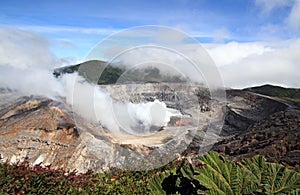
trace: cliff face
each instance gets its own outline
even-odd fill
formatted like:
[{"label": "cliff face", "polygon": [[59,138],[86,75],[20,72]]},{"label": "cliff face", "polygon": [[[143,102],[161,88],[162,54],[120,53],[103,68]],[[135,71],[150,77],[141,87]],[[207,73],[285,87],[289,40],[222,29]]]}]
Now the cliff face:
[{"label": "cliff face", "polygon": [[[204,136],[202,131],[205,127],[205,123],[197,128],[191,124],[195,119],[189,115],[180,122],[175,117],[170,123],[170,125],[156,131],[152,135],[142,136],[126,134],[121,134],[117,137],[108,130],[96,124],[91,123],[85,120],[80,116],[72,112],[72,109],[62,99],[52,100],[42,97],[33,96],[27,97],[23,97],[14,92],[2,91],[0,98],[0,159],[2,162],[7,161],[14,163],[28,158],[32,164],[42,163],[43,164],[50,164],[55,168],[63,167],[69,169],[75,169],[81,172],[91,169],[95,171],[103,171],[112,167],[125,168],[134,170],[138,170],[158,167],[167,163],[180,155],[184,149],[188,147],[194,136],[197,134]],[[148,98],[155,98],[160,93],[148,93],[140,102],[144,102]],[[196,108],[192,109],[192,104],[188,104],[187,108],[181,108],[182,112],[196,112]],[[175,106],[174,99],[164,94],[161,98],[169,98],[168,104]],[[135,100],[136,94],[132,94],[129,99],[133,102],[139,100]],[[138,91],[139,95],[145,89],[149,88],[143,88]],[[114,98],[121,98],[115,95]],[[209,140],[209,144],[214,143]],[[125,101],[123,98],[119,101]]]},{"label": "cliff face", "polygon": [[285,163],[290,165],[294,165],[299,164],[300,160],[300,110],[298,109],[288,108],[288,109],[281,111],[275,113],[269,116],[264,120],[262,120],[250,126],[246,131],[228,139],[226,139],[216,144],[212,149],[222,154],[230,157],[235,160],[240,160],[246,157],[251,157],[258,154],[265,156],[269,161],[274,162],[280,162]]},{"label": "cliff face", "polygon": [[[13,163],[21,161],[27,156],[33,164],[42,162],[45,164],[53,164],[54,167],[64,167],[70,165],[70,162],[65,159],[74,159],[79,157],[82,150],[79,145],[80,141],[78,131],[72,118],[71,113],[63,103],[54,101],[41,97],[20,97],[10,104],[6,105],[2,105],[1,109],[0,126],[0,152],[2,161],[9,161]],[[7,98],[17,95],[13,93],[5,94]]]},{"label": "cliff face", "polygon": [[[272,151],[273,159],[291,164],[299,162],[298,156],[299,146],[299,110],[288,107],[285,103],[269,98],[248,92],[235,90],[227,92],[227,102],[208,98],[208,89],[190,87],[190,92],[197,95],[179,92],[181,88],[187,88],[182,85],[174,87],[170,91],[168,88],[149,84],[134,89],[132,93],[120,95],[122,90],[129,91],[128,86],[114,86],[112,93],[113,98],[121,101],[142,102],[157,99],[165,101],[168,106],[180,110],[184,117],[180,119],[172,118],[169,125],[148,136],[123,135],[117,138],[107,130],[86,121],[78,115],[61,99],[55,100],[35,96],[23,97],[14,92],[8,91],[1,91],[0,100],[0,160],[14,163],[27,157],[32,164],[50,164],[55,168],[76,169],[81,172],[91,169],[95,171],[102,171],[112,167],[126,168],[136,170],[158,167],[183,154],[188,155],[201,153],[206,151],[215,143],[220,141],[213,149],[237,159],[259,153],[268,155],[268,151]],[[225,115],[225,121],[220,137],[218,129],[222,124]],[[74,121],[74,117],[82,122],[79,124]],[[188,103],[179,105],[181,100]],[[195,129],[194,121],[198,122]]]},{"label": "cliff face", "polygon": [[269,117],[272,114],[286,109],[290,106],[285,103],[269,97],[249,92],[238,90],[227,90],[227,99],[226,110],[225,123],[223,127],[222,135],[225,136],[237,134],[247,131],[250,126]]},{"label": "cliff face", "polygon": [[269,161],[287,163],[285,164],[294,165],[299,164],[300,160],[300,146],[299,142],[300,136],[300,112],[299,108],[294,106],[283,100],[266,96],[244,91],[231,90],[227,92],[228,98],[227,111],[222,133],[229,137],[215,144],[212,149],[235,160],[240,160],[247,157],[252,157],[258,154],[265,156]]},{"label": "cliff face", "polygon": [[[32,97],[20,97],[7,106],[2,106],[0,121],[0,151],[1,161],[7,161],[14,163],[22,161],[26,156],[32,164],[36,164],[41,163],[45,165],[50,164],[55,168],[61,167],[72,170],[75,169],[81,172],[91,169],[95,171],[104,171],[114,159],[115,144],[110,139],[103,130],[93,128],[89,123],[82,123],[78,127],[73,119],[73,114],[69,106],[62,101],[56,101],[41,97],[30,96]],[[97,131],[103,136],[98,138],[90,132]],[[10,96],[16,96],[17,94],[11,93]],[[103,156],[97,156],[100,152]],[[75,117],[80,118],[80,116]]]}]

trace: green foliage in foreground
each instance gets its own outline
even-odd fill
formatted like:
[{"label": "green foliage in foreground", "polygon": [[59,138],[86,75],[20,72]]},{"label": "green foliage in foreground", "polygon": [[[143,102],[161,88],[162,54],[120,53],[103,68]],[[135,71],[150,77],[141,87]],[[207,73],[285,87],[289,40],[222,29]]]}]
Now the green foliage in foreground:
[{"label": "green foliage in foreground", "polygon": [[[158,185],[163,176],[161,175],[156,176],[151,182],[156,192],[162,194],[166,191],[169,194],[174,194],[178,193],[183,194],[222,194],[226,195],[233,194],[298,194],[300,191],[300,173],[294,170],[285,167],[279,164],[266,162],[265,158],[261,156],[256,156],[251,159],[245,159],[241,162],[230,161],[222,156],[215,152],[211,152],[203,156],[199,157],[197,166],[192,165],[184,162],[176,169],[176,173],[169,173],[165,174],[166,177],[162,183],[162,187]],[[170,183],[174,183],[172,187],[167,187],[163,185],[165,180],[170,179],[170,175],[172,178]]]},{"label": "green foliage in foreground", "polygon": [[200,157],[193,165],[185,161],[174,161],[163,167],[158,169],[141,172],[134,172],[117,170],[113,170],[109,173],[105,173],[96,174],[89,171],[83,174],[79,174],[75,172],[66,172],[61,169],[56,170],[38,165],[31,167],[27,161],[17,164],[19,165],[0,164],[0,194],[298,194],[300,191],[300,174],[298,170],[287,168],[279,164],[266,162],[265,158],[261,156],[256,156],[251,159],[245,159],[241,162],[234,162],[214,152],[210,152],[205,155]]}]

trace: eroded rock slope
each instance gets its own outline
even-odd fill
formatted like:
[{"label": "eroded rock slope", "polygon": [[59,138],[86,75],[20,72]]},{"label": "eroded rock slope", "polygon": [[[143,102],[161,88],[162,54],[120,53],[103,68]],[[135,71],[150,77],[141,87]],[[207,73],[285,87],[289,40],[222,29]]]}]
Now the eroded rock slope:
[{"label": "eroded rock slope", "polygon": [[[32,164],[40,163],[45,164],[50,164],[55,168],[76,169],[81,172],[91,169],[95,171],[102,171],[112,167],[140,169],[141,162],[146,162],[144,169],[153,167],[153,161],[158,162],[157,167],[181,155],[196,155],[211,148],[214,143],[218,142],[213,149],[237,160],[257,154],[262,154],[274,161],[284,162],[292,165],[299,164],[299,119],[300,113],[299,109],[291,107],[285,102],[249,92],[237,90],[227,90],[227,101],[209,98],[209,91],[203,87],[196,90],[192,87],[193,94],[176,91],[176,87],[170,90],[148,84],[138,90],[134,89],[135,93],[128,93],[121,95],[119,87],[126,91],[128,86],[116,86],[112,94],[113,98],[120,101],[143,102],[158,99],[165,101],[168,106],[180,110],[183,115],[182,119],[172,118],[169,125],[149,136],[142,136],[125,135],[117,138],[107,130],[88,122],[72,111],[71,107],[65,103],[63,99],[53,100],[44,97],[30,96],[23,97],[12,91],[1,91],[0,100],[0,160],[14,163],[28,158]],[[195,121],[199,122],[196,129],[194,125]],[[184,88],[181,83],[180,88]],[[177,123],[182,123],[178,127]],[[222,127],[222,131],[218,130]]]}]

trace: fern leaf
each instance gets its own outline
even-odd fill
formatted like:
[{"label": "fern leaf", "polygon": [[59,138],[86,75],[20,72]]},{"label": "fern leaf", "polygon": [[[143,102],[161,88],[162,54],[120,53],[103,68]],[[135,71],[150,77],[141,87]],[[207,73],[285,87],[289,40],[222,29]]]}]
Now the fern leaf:
[{"label": "fern leaf", "polygon": [[157,173],[152,179],[149,183],[151,190],[153,194],[166,194],[164,190],[163,191],[162,183],[166,177],[167,177],[171,174],[168,172],[159,172],[161,173]]}]

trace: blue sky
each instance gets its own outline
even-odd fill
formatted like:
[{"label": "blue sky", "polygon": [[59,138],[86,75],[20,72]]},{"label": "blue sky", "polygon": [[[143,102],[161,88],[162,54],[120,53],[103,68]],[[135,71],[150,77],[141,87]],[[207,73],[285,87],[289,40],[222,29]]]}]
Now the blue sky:
[{"label": "blue sky", "polygon": [[[76,61],[82,60],[92,47],[104,38],[114,33],[124,29],[142,25],[163,25],[180,29],[195,38],[207,48],[212,56],[216,56],[216,61],[220,61],[214,50],[222,47],[233,46],[233,42],[240,44],[238,47],[243,47],[248,54],[242,54],[236,58],[242,60],[253,53],[251,49],[250,54],[247,48],[250,46],[255,48],[252,43],[256,43],[266,50],[284,46],[290,48],[290,40],[298,39],[300,35],[300,4],[299,0],[197,0],[191,1],[187,0],[137,1],[139,0],[102,1],[90,0],[90,1],[56,0],[47,1],[35,0],[0,0],[0,28],[6,28],[21,29],[26,31],[35,33],[46,38],[50,44],[50,49],[57,57],[72,59]],[[255,55],[260,52],[255,50]],[[297,85],[297,81],[293,82]],[[232,63],[235,62],[233,58]]]},{"label": "blue sky", "polygon": [[[0,24],[3,26],[10,26],[33,31],[48,37],[53,40],[53,49],[56,54],[60,56],[68,55],[80,57],[91,47],[99,41],[112,33],[123,29],[141,25],[164,25],[181,29],[197,39],[202,43],[213,42],[220,42],[237,41],[241,42],[250,41],[259,41],[267,39],[285,39],[294,37],[299,35],[299,31],[285,31],[286,20],[292,8],[293,1],[286,1],[286,3],[271,5],[268,6],[253,0],[206,0],[190,1],[186,0],[174,1],[108,1],[80,1],[64,0],[41,1],[39,0],[2,0],[0,3]],[[68,44],[69,48],[65,49]]]}]

